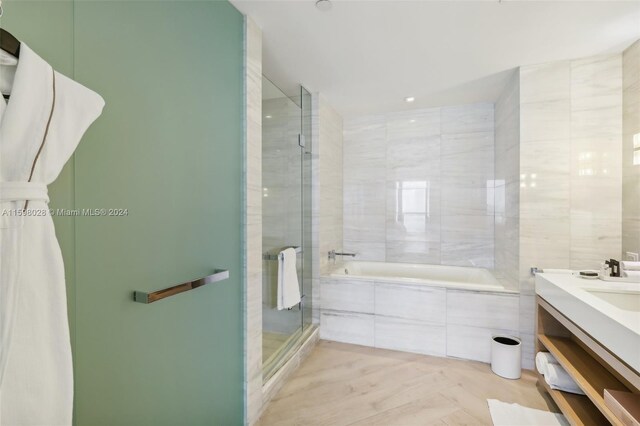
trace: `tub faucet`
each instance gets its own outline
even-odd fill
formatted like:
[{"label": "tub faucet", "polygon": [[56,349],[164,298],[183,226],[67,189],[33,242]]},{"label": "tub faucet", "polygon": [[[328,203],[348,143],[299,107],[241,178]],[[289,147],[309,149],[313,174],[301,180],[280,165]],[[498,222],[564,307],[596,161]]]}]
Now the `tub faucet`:
[{"label": "tub faucet", "polygon": [[346,256],[355,257],[356,255],[356,253],[344,253],[336,252],[336,250],[335,249],[328,252],[328,256],[329,260],[335,260],[336,258],[336,256]]}]

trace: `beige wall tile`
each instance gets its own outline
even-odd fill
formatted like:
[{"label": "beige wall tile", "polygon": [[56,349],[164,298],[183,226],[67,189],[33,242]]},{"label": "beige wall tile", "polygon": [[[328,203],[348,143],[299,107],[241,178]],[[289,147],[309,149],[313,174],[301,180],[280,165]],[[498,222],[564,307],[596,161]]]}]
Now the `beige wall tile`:
[{"label": "beige wall tile", "polygon": [[637,41],[623,53],[623,126],[622,151],[623,155],[622,178],[622,194],[623,199],[622,206],[622,245],[623,255],[627,252],[640,253],[640,165],[633,165],[633,135],[640,133],[640,41]]}]

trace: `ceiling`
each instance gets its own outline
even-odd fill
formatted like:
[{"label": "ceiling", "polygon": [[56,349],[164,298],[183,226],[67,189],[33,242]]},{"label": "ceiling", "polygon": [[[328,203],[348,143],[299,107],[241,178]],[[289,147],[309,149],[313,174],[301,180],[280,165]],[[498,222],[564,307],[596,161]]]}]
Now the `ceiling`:
[{"label": "ceiling", "polygon": [[[262,1],[230,0],[240,11],[250,16],[263,30],[263,71],[270,79],[285,91],[293,91],[299,82],[312,92],[321,92],[331,105],[344,116],[348,116],[423,107],[495,101],[511,72],[517,66],[621,51],[640,37],[640,1],[501,1],[401,1],[333,0],[333,8],[326,13],[315,8],[315,0]],[[410,105],[403,101],[406,96],[414,96],[417,100]]]}]

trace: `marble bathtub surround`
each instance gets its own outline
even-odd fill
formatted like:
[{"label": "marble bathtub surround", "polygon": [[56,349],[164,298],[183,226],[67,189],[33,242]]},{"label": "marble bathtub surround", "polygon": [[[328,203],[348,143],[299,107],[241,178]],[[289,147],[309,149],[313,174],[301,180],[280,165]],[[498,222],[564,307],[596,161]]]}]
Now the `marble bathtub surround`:
[{"label": "marble bathtub surround", "polygon": [[440,356],[447,356],[489,362],[491,336],[499,333],[518,336],[519,296],[515,293],[495,293],[439,288],[422,285],[411,285],[355,279],[351,280],[321,277],[321,338],[325,339],[374,347]]},{"label": "marble bathtub surround", "polygon": [[492,103],[470,105],[414,110],[351,118],[344,123],[344,204],[344,250],[358,252],[358,260],[443,264],[493,268],[495,195],[494,162],[494,120]]},{"label": "marble bathtub surround", "polygon": [[[360,260],[413,262],[492,267],[505,286],[522,292],[512,301],[517,323],[514,330],[523,340],[523,367],[533,366],[534,312],[535,301],[530,267],[594,269],[604,257],[620,257],[623,237],[620,217],[633,238],[633,213],[623,214],[622,190],[623,180],[623,91],[622,54],[522,67],[516,71],[494,106],[486,104],[429,109],[361,117],[345,121],[344,144],[344,249],[360,252]],[[455,343],[464,336],[486,337],[487,331],[504,329],[500,324],[474,328],[474,324],[441,323],[401,317],[394,321],[410,343],[412,333],[429,328],[434,336],[446,336],[444,348],[436,337],[428,347],[405,349],[464,355],[464,346]],[[375,304],[370,310],[350,311],[327,308],[321,318],[332,318],[327,324],[352,324],[343,329],[347,336],[360,328],[365,344],[375,343],[377,326],[383,331],[388,323],[377,319]],[[630,194],[635,190],[636,170],[630,165],[625,170]],[[634,63],[636,50],[627,51],[628,63]],[[626,138],[639,131],[628,123]],[[624,204],[631,213],[636,197]],[[635,96],[627,110],[636,111]],[[372,283],[374,297],[376,284]]]},{"label": "marble bathtub surround", "polygon": [[[518,290],[519,284],[519,227],[520,205],[520,78],[518,70],[514,70],[513,74],[497,101],[495,105],[495,155],[494,159],[495,167],[495,231],[494,274],[506,288]],[[539,92],[534,92],[533,96],[541,96]]]}]

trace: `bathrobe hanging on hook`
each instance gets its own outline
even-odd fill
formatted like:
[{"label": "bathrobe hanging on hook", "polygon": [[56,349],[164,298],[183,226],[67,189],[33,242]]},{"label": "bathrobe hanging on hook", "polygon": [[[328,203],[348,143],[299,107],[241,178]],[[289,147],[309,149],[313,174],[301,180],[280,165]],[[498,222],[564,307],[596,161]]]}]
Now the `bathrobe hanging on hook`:
[{"label": "bathrobe hanging on hook", "polygon": [[10,101],[0,98],[0,426],[29,424],[70,425],[72,420],[73,388],[72,361],[67,314],[65,281],[63,261],[48,207],[47,185],[55,180],[72,154],[87,128],[101,114],[104,102],[100,96],[57,72],[22,42],[16,68],[4,61],[0,78],[3,88],[11,87]]}]

